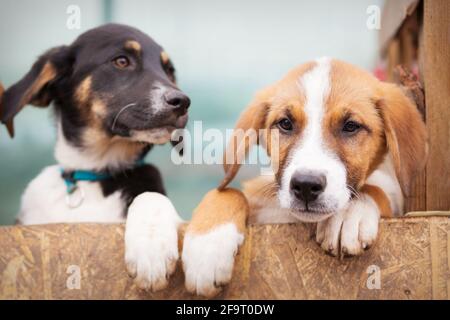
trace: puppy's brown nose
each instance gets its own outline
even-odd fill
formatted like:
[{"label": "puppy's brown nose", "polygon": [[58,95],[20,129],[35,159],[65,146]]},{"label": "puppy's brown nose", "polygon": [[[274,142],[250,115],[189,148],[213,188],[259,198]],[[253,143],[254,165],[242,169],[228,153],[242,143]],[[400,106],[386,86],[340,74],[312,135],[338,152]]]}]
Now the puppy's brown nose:
[{"label": "puppy's brown nose", "polygon": [[304,173],[298,172],[293,175],[290,182],[290,187],[296,198],[306,203],[311,202],[316,200],[321,193],[325,190],[326,184],[326,178],[324,174],[316,172],[310,172]]},{"label": "puppy's brown nose", "polygon": [[187,110],[188,109],[190,105],[190,101],[189,97],[180,91],[176,90],[171,90],[164,95],[164,98],[167,105],[171,108],[172,108],[175,113],[180,116],[186,114]]}]

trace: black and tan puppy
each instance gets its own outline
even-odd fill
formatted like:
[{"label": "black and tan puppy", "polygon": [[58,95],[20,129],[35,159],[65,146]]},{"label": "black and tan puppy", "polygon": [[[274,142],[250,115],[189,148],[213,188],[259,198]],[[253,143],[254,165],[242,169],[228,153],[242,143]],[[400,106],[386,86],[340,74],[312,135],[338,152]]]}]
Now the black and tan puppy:
[{"label": "black and tan puppy", "polygon": [[55,154],[58,164],[47,167],[29,184],[22,198],[22,203],[18,221],[23,224],[35,224],[65,222],[119,222],[127,220],[125,239],[126,243],[126,261],[129,272],[135,276],[139,287],[155,290],[165,287],[169,275],[173,272],[178,258],[177,229],[181,220],[165,193],[159,172],[154,166],[146,165],[141,161],[154,144],[162,144],[168,142],[173,131],[186,125],[190,100],[175,84],[174,68],[168,56],[158,44],[145,34],[136,29],[124,25],[110,24],[85,32],[71,45],[54,48],[43,54],[22,79],[3,93],[1,104],[1,121],[7,125],[9,132],[13,135],[12,119],[25,105],[46,106],[53,102],[58,130]]}]

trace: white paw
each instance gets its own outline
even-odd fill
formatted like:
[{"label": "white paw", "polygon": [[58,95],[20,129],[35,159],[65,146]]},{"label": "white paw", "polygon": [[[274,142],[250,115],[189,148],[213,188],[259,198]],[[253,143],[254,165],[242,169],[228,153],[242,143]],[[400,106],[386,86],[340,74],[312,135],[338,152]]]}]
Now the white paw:
[{"label": "white paw", "polygon": [[316,236],[316,240],[325,251],[335,256],[358,255],[371,246],[375,240],[377,235],[380,216],[378,208],[375,202],[368,196],[362,195],[360,199],[355,200],[343,211],[337,213],[331,217],[317,224]]},{"label": "white paw", "polygon": [[175,270],[176,264],[179,256],[178,251],[178,239],[177,228],[181,220],[169,199],[162,194],[146,192],[135,198],[128,210],[125,234],[125,260],[127,269],[130,276],[134,277],[135,281],[139,288],[147,290],[155,291],[163,289],[168,285],[168,278]]},{"label": "white paw", "polygon": [[185,235],[182,255],[183,267],[185,275],[185,284],[186,288],[189,292],[208,297],[212,297],[219,293],[221,289],[220,287],[226,284],[231,280],[234,263],[234,258],[238,250],[244,239],[244,235],[239,233],[235,225],[231,223],[227,223],[216,228],[204,234],[197,235],[189,233]]}]

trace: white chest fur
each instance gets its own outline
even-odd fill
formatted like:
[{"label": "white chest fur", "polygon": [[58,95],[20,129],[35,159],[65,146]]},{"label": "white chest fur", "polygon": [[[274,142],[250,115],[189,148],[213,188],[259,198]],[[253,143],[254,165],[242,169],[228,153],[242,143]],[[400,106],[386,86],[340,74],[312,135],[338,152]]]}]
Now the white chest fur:
[{"label": "white chest fur", "polygon": [[69,223],[80,222],[97,222],[112,223],[125,221],[124,211],[125,209],[125,202],[121,197],[120,190],[104,198],[100,184],[97,182],[78,181],[77,185],[84,190],[84,199],[81,205],[76,208],[70,208],[66,203],[66,186],[60,174],[60,170],[58,165],[54,165],[45,168],[36,178],[29,183],[22,197],[21,209],[18,218],[21,224]]}]

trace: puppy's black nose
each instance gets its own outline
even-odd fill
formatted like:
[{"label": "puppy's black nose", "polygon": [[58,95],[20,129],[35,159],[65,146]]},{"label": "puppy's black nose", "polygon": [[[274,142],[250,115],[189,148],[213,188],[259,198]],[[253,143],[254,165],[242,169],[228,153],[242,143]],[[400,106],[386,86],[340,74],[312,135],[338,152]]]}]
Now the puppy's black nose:
[{"label": "puppy's black nose", "polygon": [[170,108],[179,115],[184,115],[187,111],[190,105],[190,98],[180,91],[176,90],[172,90],[168,92],[164,95],[164,97],[165,101]]},{"label": "puppy's black nose", "polygon": [[296,198],[303,201],[307,203],[316,200],[321,193],[325,190],[326,184],[326,179],[325,174],[308,171],[310,172],[304,173],[298,172],[293,175],[290,182],[290,187]]}]

